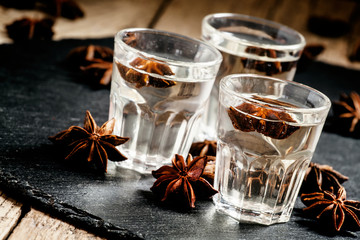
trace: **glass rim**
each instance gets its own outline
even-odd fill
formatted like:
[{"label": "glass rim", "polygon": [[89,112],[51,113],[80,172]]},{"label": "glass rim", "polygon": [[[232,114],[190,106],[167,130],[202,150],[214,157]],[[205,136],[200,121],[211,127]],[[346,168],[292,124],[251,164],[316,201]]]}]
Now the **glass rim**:
[{"label": "glass rim", "polygon": [[[281,50],[300,50],[304,48],[306,44],[305,37],[301,33],[297,31],[292,28],[280,23],[262,18],[257,17],[243,14],[235,13],[213,13],[205,16],[202,22],[211,32],[219,34],[223,38],[233,42],[245,45],[251,46],[255,43],[260,44],[262,48]],[[242,39],[226,34],[222,31],[215,28],[209,23],[209,19],[214,18],[225,18],[229,18],[233,17],[234,18],[246,20],[255,20],[269,26],[274,26],[278,28],[282,28],[293,34],[298,36],[300,38],[300,42],[296,44],[284,44],[280,45],[266,44]]]},{"label": "glass rim", "polygon": [[226,82],[230,79],[249,77],[253,78],[270,80],[275,81],[280,83],[284,83],[303,88],[308,90],[314,93],[324,100],[324,104],[322,106],[309,108],[299,107],[281,106],[281,108],[289,112],[299,112],[307,114],[310,113],[321,113],[330,109],[331,105],[331,101],[326,95],[319,91],[315,89],[304,84],[292,81],[280,79],[268,76],[264,76],[255,74],[232,74],[226,76],[220,80],[220,89],[227,93],[227,94],[234,95],[238,98],[245,100],[246,102],[266,104],[270,109],[274,108],[274,105],[264,101],[258,100],[244,96],[243,94],[230,89],[227,87]]},{"label": "glass rim", "polygon": [[[115,44],[119,44],[122,48],[139,56],[144,59],[153,61],[161,63],[166,62],[172,65],[178,65],[183,66],[190,67],[194,65],[203,67],[206,66],[213,66],[222,63],[222,56],[219,50],[210,44],[198,39],[190,37],[177,33],[149,28],[125,28],[116,33],[114,40]],[[159,56],[154,54],[139,50],[130,46],[123,41],[121,37],[126,33],[130,32],[135,33],[139,32],[140,33],[144,32],[149,33],[166,35],[173,38],[183,39],[183,41],[194,42],[200,45],[205,46],[208,50],[212,52],[214,56],[212,60],[199,62],[188,62],[176,60],[171,59]]]}]

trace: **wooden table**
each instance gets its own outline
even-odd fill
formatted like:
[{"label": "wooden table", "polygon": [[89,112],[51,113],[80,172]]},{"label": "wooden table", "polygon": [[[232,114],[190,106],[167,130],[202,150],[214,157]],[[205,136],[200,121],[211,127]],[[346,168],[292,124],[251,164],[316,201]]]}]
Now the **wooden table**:
[{"label": "wooden table", "polygon": [[[235,12],[270,19],[287,25],[301,32],[305,37],[308,43],[323,44],[327,49],[319,56],[318,60],[328,63],[354,69],[360,69],[360,62],[350,62],[348,58],[349,54],[353,49],[356,41],[360,41],[360,2],[353,0],[306,0],[300,1],[290,0],[225,0],[221,1],[203,0],[124,0],[120,1],[114,0],[77,0],[85,12],[85,17],[74,21],[61,18],[56,21],[54,28],[55,33],[54,40],[69,38],[94,38],[111,37],[121,29],[129,27],[149,27],[171,31],[199,38],[201,30],[201,19],[207,14],[217,12]],[[23,209],[22,204],[0,192],[0,239],[102,239],[92,234],[77,228],[34,209]],[[307,30],[307,20],[311,15],[328,16],[350,22],[353,29],[346,35],[338,38],[326,38],[315,35]],[[27,10],[6,9],[0,6],[0,43],[11,43],[5,32],[5,25],[24,16],[41,17],[44,13]]]}]

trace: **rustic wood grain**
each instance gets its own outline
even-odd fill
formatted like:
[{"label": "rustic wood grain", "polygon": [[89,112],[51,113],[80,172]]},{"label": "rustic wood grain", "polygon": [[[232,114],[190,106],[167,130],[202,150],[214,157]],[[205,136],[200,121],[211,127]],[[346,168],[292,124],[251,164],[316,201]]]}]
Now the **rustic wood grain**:
[{"label": "rustic wood grain", "polygon": [[347,56],[349,56],[354,53],[355,49],[356,48],[360,46],[360,4],[357,4],[355,8],[353,10],[350,20],[353,24],[352,25],[350,36],[348,39],[348,47]]},{"label": "rustic wood grain", "polygon": [[[178,33],[197,38],[201,38],[201,21],[206,15],[217,12],[232,12],[245,14],[260,17],[267,17],[270,11],[274,6],[277,0],[269,0],[265,1],[259,0],[250,1],[242,0],[225,0],[221,1],[201,0],[194,1],[192,0],[174,0],[169,4],[168,8],[155,26],[155,28],[170,31],[176,31]],[[260,4],[262,7],[258,8]]]},{"label": "rustic wood grain", "polygon": [[73,240],[84,239],[99,240],[103,239],[80,229],[78,229],[71,225],[61,221],[34,209],[31,209],[21,220],[17,227],[13,231],[8,240],[17,240],[21,239],[34,240]]},{"label": "rustic wood grain", "polygon": [[[315,1],[309,0],[300,1],[292,0],[226,0],[219,1],[203,0],[195,1],[191,0],[173,0],[157,23],[154,27],[160,29],[170,31],[175,31],[181,34],[188,35],[193,37],[200,38],[201,34],[201,19],[208,14],[218,12],[228,12],[239,13],[269,19],[289,26],[302,33],[309,44],[323,44],[326,48],[324,52],[318,56],[318,60],[332,64],[355,69],[360,69],[360,62],[350,62],[348,58],[349,47],[353,45],[353,37],[350,33],[345,36],[337,38],[325,38],[312,33],[307,30],[307,26],[308,18],[313,15],[332,17],[346,21],[350,21],[350,17],[360,3],[356,1],[346,0],[319,0]],[[358,25],[359,18],[354,18],[351,23],[354,27]]]},{"label": "rustic wood grain", "polygon": [[[97,38],[114,36],[119,30],[129,27],[147,27],[154,16],[162,0],[104,0],[100,1],[96,0],[77,0],[77,1],[85,13],[85,17],[74,20],[59,18],[56,21],[53,29],[55,33],[54,38],[56,40],[67,38]],[[7,36],[5,29],[5,25],[10,23],[25,16],[41,18],[47,15],[39,11],[25,10],[17,10],[0,6],[0,43],[7,43],[12,41]]]},{"label": "rustic wood grain", "polygon": [[55,39],[72,38],[86,38],[97,37],[95,38],[113,36],[121,29],[131,27],[147,27],[155,14],[162,0],[150,0],[152,1],[144,0],[104,0],[100,1],[96,0],[78,0],[79,4],[84,8],[85,14],[85,18],[72,21],[62,18],[60,18],[56,24],[55,29],[56,32]]},{"label": "rustic wood grain", "polygon": [[[348,56],[355,44],[359,30],[360,20],[356,15],[360,15],[359,8],[360,2],[353,0],[305,0],[301,1],[293,0],[224,0],[220,1],[204,0],[154,0],[150,1],[144,0],[76,0],[85,12],[85,17],[74,21],[62,18],[58,19],[54,26],[55,35],[53,39],[57,40],[67,38],[91,38],[112,37],[121,29],[128,27],[148,27],[152,22],[160,6],[164,1],[168,2],[162,14],[154,25],[154,28],[171,31],[190,36],[200,38],[201,32],[201,19],[208,14],[218,12],[229,12],[240,13],[273,20],[294,28],[303,34],[309,44],[322,44],[327,48],[317,59],[332,64],[355,69],[360,69],[360,62],[350,62]],[[313,16],[326,16],[351,22],[353,31],[345,36],[337,38],[325,38],[309,32],[307,28],[308,17]],[[24,16],[41,17],[45,15],[38,11],[6,9],[0,6],[0,43],[7,43],[12,41],[6,36],[5,25]]]},{"label": "rustic wood grain", "polygon": [[17,202],[14,200],[9,198],[4,194],[0,191],[0,240],[6,239],[14,227],[15,227],[18,220],[21,214],[21,208],[22,204]]},{"label": "rustic wood grain", "polygon": [[310,14],[314,16],[319,16],[324,17],[341,20],[349,22],[350,20],[351,15],[357,4],[357,2],[356,1],[344,0],[316,0],[310,2],[311,6],[310,10]]},{"label": "rustic wood grain", "polygon": [[[360,62],[350,62],[348,55],[349,50],[353,43],[351,32],[350,32],[343,36],[334,38],[330,38],[319,36],[313,33],[306,31],[306,27],[303,33],[308,43],[320,43],[324,45],[326,49],[320,56],[319,54],[318,60],[326,62],[335,65],[339,65],[345,67],[360,69]],[[346,0],[318,0],[314,2],[313,1],[314,7],[309,7],[310,11],[309,16],[313,16],[324,17],[339,20],[350,23],[350,24],[354,29],[359,26],[360,20],[359,18],[355,19],[354,23],[351,18],[360,2]],[[304,22],[307,24],[307,21]]]},{"label": "rustic wood grain", "polygon": [[294,29],[302,33],[307,32],[306,24],[307,20],[310,15],[311,7],[313,0],[291,1],[282,0],[280,3],[279,1],[275,9],[274,14],[271,18],[271,20],[277,22],[290,26]]}]

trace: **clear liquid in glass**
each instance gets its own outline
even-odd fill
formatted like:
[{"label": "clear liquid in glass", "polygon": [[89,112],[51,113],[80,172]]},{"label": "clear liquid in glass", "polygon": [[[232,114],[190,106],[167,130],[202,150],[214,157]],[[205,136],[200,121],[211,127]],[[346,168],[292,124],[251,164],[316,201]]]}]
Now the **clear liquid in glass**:
[{"label": "clear liquid in glass", "polygon": [[[286,80],[293,80],[296,70],[296,66],[301,53],[300,49],[291,51],[289,50],[282,50],[282,43],[276,39],[272,39],[264,32],[258,31],[256,32],[252,31],[248,33],[241,27],[231,27],[231,31],[222,32],[231,36],[242,40],[249,41],[249,45],[245,45],[241,43],[224,39],[218,45],[216,42],[216,36],[212,36],[212,39],[208,40],[211,43],[221,52],[223,59],[212,90],[204,119],[204,124],[206,127],[198,138],[201,140],[201,138],[214,139],[216,138],[216,130],[219,90],[219,83],[222,78],[228,75],[238,73],[256,74],[264,76],[269,76]],[[272,45],[271,49],[267,49],[261,45],[264,44]],[[218,29],[222,31],[227,29]],[[252,41],[255,44],[251,45]]]},{"label": "clear liquid in glass", "polygon": [[[110,103],[109,118],[115,117],[116,121],[113,134],[131,138],[128,142],[118,147],[120,151],[126,155],[129,159],[122,162],[117,163],[119,166],[136,170],[144,173],[148,173],[166,164],[170,166],[171,160],[175,153],[186,156],[191,145],[195,132],[195,128],[198,126],[200,118],[204,111],[206,100],[209,96],[213,81],[203,81],[187,79],[184,81],[179,81],[175,79],[176,85],[166,88],[157,88],[152,86],[148,86],[137,88],[125,81],[122,77],[117,66],[119,60],[115,59],[110,97]],[[134,67],[133,70],[139,72]],[[151,75],[151,73],[145,73]]]},{"label": "clear liquid in glass", "polygon": [[299,124],[302,118],[301,114],[292,116],[296,122],[287,124],[300,127],[288,137],[284,139],[275,139],[265,135],[256,131],[245,132],[234,128],[227,111],[229,109],[222,104],[220,106],[220,121],[218,135],[218,145],[214,186],[219,192],[214,198],[217,209],[242,222],[254,222],[266,225],[288,221],[306,170],[311,160],[314,150],[322,129],[322,125],[313,125]]}]

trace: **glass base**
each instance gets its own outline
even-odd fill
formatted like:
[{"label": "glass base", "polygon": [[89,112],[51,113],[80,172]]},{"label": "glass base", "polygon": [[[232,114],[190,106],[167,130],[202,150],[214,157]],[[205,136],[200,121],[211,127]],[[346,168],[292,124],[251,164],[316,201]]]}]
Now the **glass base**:
[{"label": "glass base", "polygon": [[115,163],[117,167],[121,167],[120,168],[133,170],[142,174],[151,174],[153,170],[154,171],[157,170],[162,166],[167,165],[171,165],[171,160],[165,158],[160,156],[137,156],[136,154],[129,151],[123,151],[128,158],[127,160]]},{"label": "glass base", "polygon": [[152,172],[153,171],[158,169],[160,167],[156,165],[146,164],[142,161],[130,160],[129,159],[121,162],[115,162],[116,166],[121,168],[133,170],[142,174],[151,174]]},{"label": "glass base", "polygon": [[278,212],[273,210],[266,206],[261,207],[257,206],[252,206],[252,209],[247,206],[239,207],[232,204],[222,198],[220,194],[216,194],[213,198],[216,208],[219,212],[223,213],[231,217],[240,222],[249,223],[253,223],[265,225],[272,225],[272,224],[288,222],[291,216],[292,208],[283,209]]}]

